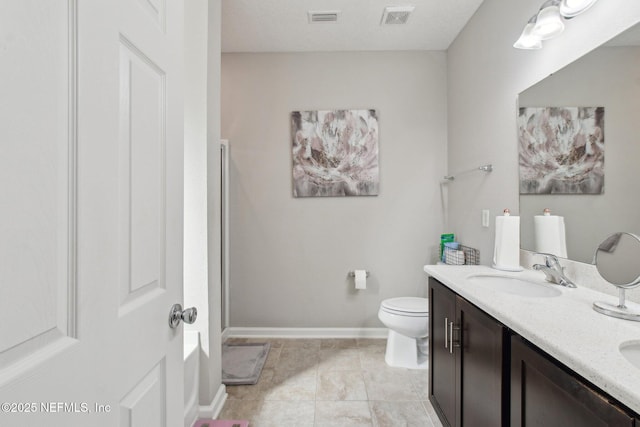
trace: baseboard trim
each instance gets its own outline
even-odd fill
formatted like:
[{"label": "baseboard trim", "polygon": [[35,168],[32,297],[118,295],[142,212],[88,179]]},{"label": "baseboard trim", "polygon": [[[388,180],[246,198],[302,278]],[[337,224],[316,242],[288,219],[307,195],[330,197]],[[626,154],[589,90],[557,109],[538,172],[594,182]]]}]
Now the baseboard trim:
[{"label": "baseboard trim", "polygon": [[263,337],[284,338],[375,338],[386,339],[388,334],[388,328],[283,328],[261,327],[228,327],[223,331],[222,338],[223,341],[230,337],[239,338],[259,338]]},{"label": "baseboard trim", "polygon": [[224,384],[221,384],[217,392],[212,401],[209,405],[199,405],[199,418],[207,418],[216,419],[219,415],[227,399],[228,395],[226,392],[226,388]]}]

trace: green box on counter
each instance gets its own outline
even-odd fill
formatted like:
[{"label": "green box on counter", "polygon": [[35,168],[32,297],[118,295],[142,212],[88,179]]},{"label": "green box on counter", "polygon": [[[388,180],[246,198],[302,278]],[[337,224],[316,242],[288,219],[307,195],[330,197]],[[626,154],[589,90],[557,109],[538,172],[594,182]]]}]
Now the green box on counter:
[{"label": "green box on counter", "polygon": [[441,234],[440,245],[439,259],[442,261],[443,260],[444,246],[445,243],[454,242],[455,238],[453,233],[447,233],[445,234]]}]

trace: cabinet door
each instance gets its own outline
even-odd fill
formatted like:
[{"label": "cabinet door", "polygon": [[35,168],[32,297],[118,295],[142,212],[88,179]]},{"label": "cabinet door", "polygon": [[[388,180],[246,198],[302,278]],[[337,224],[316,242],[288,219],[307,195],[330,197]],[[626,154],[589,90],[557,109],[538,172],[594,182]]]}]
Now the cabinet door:
[{"label": "cabinet door", "polygon": [[457,308],[458,320],[456,324],[461,325],[461,338],[460,347],[454,349],[457,354],[458,361],[457,367],[460,380],[457,396],[460,418],[459,426],[506,426],[508,419],[508,400],[506,382],[506,377],[503,373],[504,369],[506,338],[506,328],[495,320],[462,298],[457,296]]},{"label": "cabinet door", "polygon": [[634,426],[634,419],[620,408],[610,402],[608,398],[587,385],[575,375],[568,372],[539,352],[533,349],[525,340],[518,336],[511,336],[511,427],[555,427],[578,426],[585,427],[608,426]]},{"label": "cabinet door", "polygon": [[456,426],[456,384],[455,354],[450,347],[450,324],[455,321],[455,305],[456,301],[455,294],[431,277],[429,283],[429,311],[430,315],[429,332],[430,365],[429,370],[429,398],[444,426]]}]

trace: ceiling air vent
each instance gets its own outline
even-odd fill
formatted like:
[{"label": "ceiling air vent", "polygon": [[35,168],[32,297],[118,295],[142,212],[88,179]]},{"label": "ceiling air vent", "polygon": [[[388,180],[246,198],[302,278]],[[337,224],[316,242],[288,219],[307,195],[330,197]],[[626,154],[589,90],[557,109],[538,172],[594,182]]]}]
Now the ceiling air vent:
[{"label": "ceiling air vent", "polygon": [[406,24],[408,20],[410,15],[416,7],[412,6],[389,6],[384,9],[383,17],[382,15],[381,25]]},{"label": "ceiling air vent", "polygon": [[309,23],[326,23],[337,22],[340,11],[308,11],[308,17]]}]

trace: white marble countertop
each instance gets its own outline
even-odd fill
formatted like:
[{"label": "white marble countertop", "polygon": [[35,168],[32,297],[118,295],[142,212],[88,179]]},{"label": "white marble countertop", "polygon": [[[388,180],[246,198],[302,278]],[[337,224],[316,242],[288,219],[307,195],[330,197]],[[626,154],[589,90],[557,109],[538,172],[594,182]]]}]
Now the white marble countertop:
[{"label": "white marble countertop", "polygon": [[[640,341],[640,322],[618,319],[603,315],[593,310],[592,305],[594,301],[606,301],[617,304],[618,298],[589,289],[576,282],[578,288],[567,288],[545,282],[543,272],[531,270],[513,273],[501,271],[485,266],[426,265],[423,270],[460,295],[591,382],[634,411],[640,414],[640,370],[625,359],[619,351],[620,344],[626,341]],[[554,297],[525,297],[495,290],[469,282],[468,276],[475,274],[486,274],[516,277],[559,289],[562,295]]]}]

